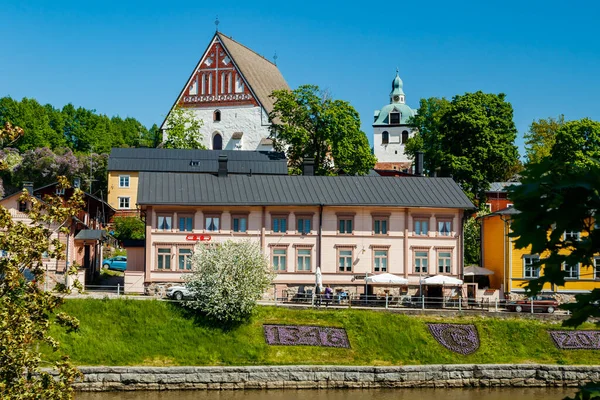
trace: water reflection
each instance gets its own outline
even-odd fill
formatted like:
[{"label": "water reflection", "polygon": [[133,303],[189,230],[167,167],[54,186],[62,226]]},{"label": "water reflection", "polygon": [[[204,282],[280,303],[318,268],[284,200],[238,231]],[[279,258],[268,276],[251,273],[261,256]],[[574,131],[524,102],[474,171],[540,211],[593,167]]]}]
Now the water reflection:
[{"label": "water reflection", "polygon": [[572,396],[576,389],[550,388],[504,388],[500,389],[407,389],[331,390],[274,390],[264,391],[258,390],[236,391],[184,391],[140,392],[77,393],[76,400],[193,400],[302,400],[306,399],[315,400],[367,400],[371,399],[384,400],[426,400],[430,399],[457,400],[560,400],[568,395]]}]

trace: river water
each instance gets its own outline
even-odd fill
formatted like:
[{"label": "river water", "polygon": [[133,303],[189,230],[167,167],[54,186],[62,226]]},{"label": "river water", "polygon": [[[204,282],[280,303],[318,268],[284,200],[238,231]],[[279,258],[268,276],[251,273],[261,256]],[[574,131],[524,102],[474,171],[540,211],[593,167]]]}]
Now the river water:
[{"label": "river water", "polygon": [[427,400],[431,399],[448,400],[561,400],[567,396],[573,397],[576,389],[550,388],[500,388],[498,389],[379,389],[351,390],[345,389],[333,390],[280,390],[212,391],[175,391],[153,392],[149,391],[133,392],[83,393],[77,393],[76,400],[83,400],[201,400],[351,400]]}]

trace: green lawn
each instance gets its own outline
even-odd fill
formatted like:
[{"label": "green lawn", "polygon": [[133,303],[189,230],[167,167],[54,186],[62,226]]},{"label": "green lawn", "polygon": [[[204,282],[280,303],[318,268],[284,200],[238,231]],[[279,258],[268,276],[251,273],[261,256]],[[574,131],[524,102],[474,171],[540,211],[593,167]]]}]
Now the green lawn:
[{"label": "green lawn", "polygon": [[[440,317],[414,316],[362,310],[304,310],[260,306],[250,322],[229,331],[214,327],[202,320],[193,318],[175,304],[157,301],[84,299],[67,301],[61,310],[79,318],[81,324],[79,332],[69,334],[55,331],[54,335],[62,344],[63,349],[77,365],[240,365],[310,364],[389,365],[456,363],[539,363],[562,364],[600,364],[600,352],[588,350],[557,350],[545,329],[558,329],[560,325],[522,319],[500,319],[477,317],[444,318],[443,322],[470,323],[476,324],[482,345],[474,354],[463,356],[452,352],[438,344],[428,331],[426,322],[442,322]],[[304,324],[342,327],[346,329],[352,348],[344,349],[304,346],[270,346],[265,343],[262,327],[263,323],[290,324]]]}]

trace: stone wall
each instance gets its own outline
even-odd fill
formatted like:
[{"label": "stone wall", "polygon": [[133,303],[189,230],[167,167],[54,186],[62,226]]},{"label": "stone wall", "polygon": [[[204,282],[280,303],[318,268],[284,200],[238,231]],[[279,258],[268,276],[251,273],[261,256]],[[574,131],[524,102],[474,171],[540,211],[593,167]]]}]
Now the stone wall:
[{"label": "stone wall", "polygon": [[337,388],[383,388],[398,387],[407,388],[428,387],[441,388],[464,387],[520,387],[575,386],[600,379],[600,366],[568,366],[528,364],[524,365],[465,365],[446,365],[382,367],[332,366],[206,367],[81,367],[84,377],[83,381],[75,384],[76,390],[85,391],[173,390],[178,389],[225,390],[240,389],[314,389]]}]

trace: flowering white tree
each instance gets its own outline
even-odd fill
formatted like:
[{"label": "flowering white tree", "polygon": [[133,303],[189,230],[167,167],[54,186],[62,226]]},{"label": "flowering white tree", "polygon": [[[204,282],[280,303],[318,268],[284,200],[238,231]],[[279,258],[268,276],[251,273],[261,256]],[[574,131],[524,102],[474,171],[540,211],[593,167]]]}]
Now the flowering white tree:
[{"label": "flowering white tree", "polygon": [[187,277],[187,286],[193,294],[192,300],[186,302],[187,306],[201,312],[210,318],[226,324],[241,322],[250,316],[257,302],[268,289],[274,277],[274,273],[270,270],[268,261],[257,243],[249,241],[227,241],[217,245],[197,244],[192,259],[192,274]]}]

